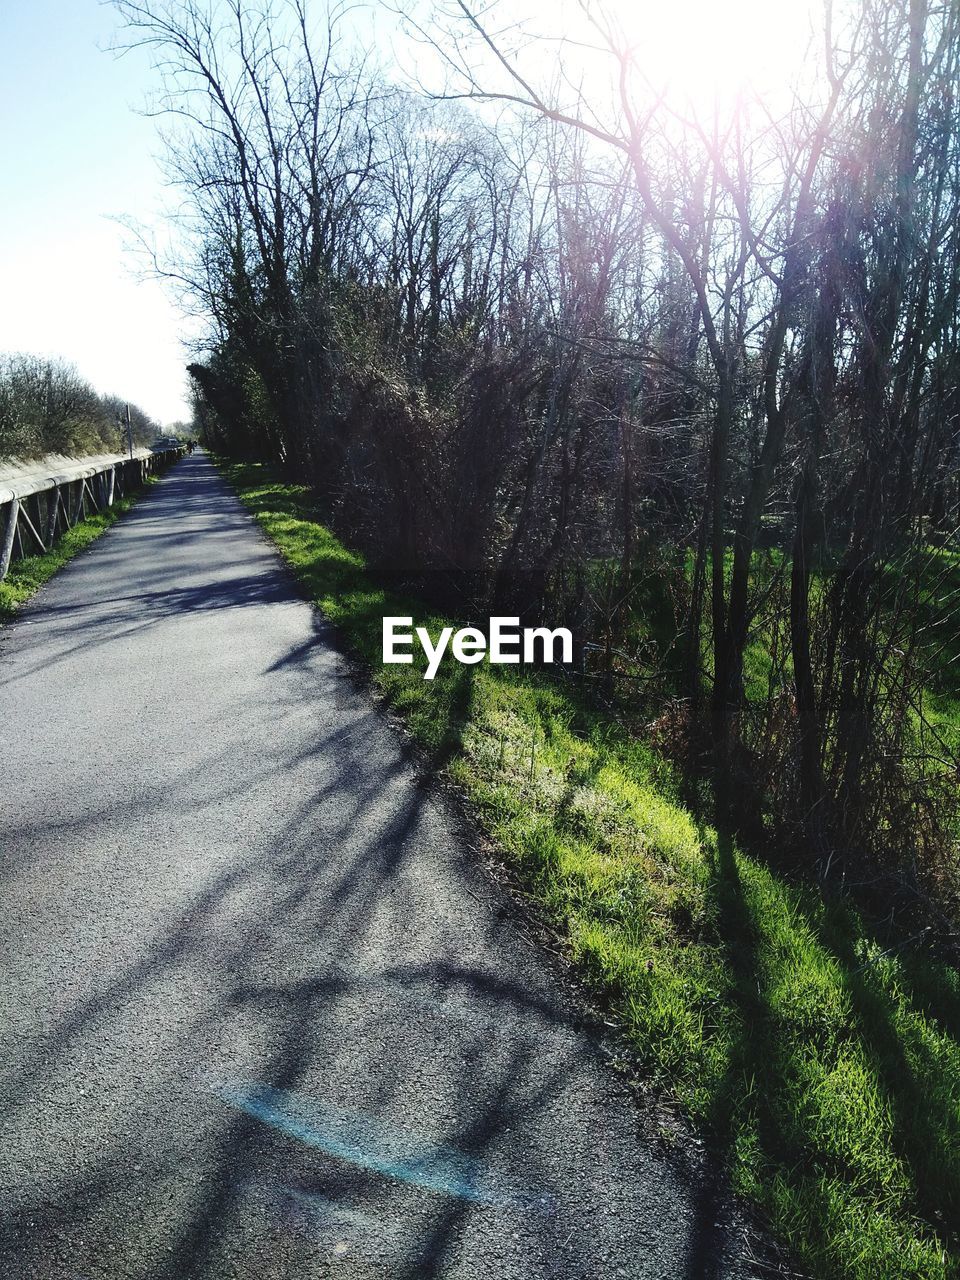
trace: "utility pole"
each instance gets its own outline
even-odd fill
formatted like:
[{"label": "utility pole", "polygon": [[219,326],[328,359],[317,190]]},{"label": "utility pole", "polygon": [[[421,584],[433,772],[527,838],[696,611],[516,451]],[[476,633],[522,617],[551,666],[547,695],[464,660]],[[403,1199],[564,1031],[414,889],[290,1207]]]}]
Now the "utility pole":
[{"label": "utility pole", "polygon": [[125,419],[128,448],[131,462],[133,458],[133,446],[130,407],[128,402],[125,406]]}]

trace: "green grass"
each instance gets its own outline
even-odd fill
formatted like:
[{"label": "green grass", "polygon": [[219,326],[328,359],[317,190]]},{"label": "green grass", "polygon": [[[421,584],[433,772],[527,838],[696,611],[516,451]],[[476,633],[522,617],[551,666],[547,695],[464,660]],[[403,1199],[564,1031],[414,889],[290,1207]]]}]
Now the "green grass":
[{"label": "green grass", "polygon": [[925,718],[939,739],[935,749],[942,748],[960,760],[960,553],[930,547],[926,550],[919,572],[925,588],[921,596],[920,628],[933,659],[930,665],[935,673],[935,679],[925,695],[923,709]]},{"label": "green grass", "polygon": [[0,624],[11,620],[21,605],[28,600],[60,569],[72,558],[98,538],[122,516],[134,503],[138,495],[132,494],[115,500],[112,506],[103,512],[93,514],[65,532],[48,553],[34,555],[12,562],[8,575],[0,584]]},{"label": "green grass", "polygon": [[625,1028],[646,1078],[668,1091],[723,1152],[734,1186],[761,1207],[804,1267],[824,1280],[940,1280],[960,1276],[960,979],[954,970],[906,947],[890,950],[851,907],[789,883],[690,816],[672,796],[669,780],[646,747],[554,683],[504,667],[445,665],[433,684],[421,680],[423,666],[381,666],[381,616],[407,613],[434,632],[445,621],[380,590],[359,557],[314,519],[307,490],[279,483],[263,466],[224,465],[225,473],[321,610],[336,623],[345,642],[370,668],[373,681],[434,760],[464,790],[480,822],[553,921],[585,979]]}]

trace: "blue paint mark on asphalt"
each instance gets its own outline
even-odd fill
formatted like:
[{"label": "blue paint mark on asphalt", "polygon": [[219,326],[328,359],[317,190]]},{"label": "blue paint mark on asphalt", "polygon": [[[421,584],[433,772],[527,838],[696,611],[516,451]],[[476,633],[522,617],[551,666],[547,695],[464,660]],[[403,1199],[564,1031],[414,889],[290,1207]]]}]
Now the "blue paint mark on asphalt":
[{"label": "blue paint mark on asphalt", "polygon": [[420,1188],[490,1206],[551,1212],[551,1197],[518,1195],[493,1188],[479,1163],[452,1147],[434,1144],[410,1134],[390,1128],[374,1118],[323,1106],[294,1092],[265,1086],[223,1085],[213,1087],[220,1099],[262,1122],[337,1159]]}]

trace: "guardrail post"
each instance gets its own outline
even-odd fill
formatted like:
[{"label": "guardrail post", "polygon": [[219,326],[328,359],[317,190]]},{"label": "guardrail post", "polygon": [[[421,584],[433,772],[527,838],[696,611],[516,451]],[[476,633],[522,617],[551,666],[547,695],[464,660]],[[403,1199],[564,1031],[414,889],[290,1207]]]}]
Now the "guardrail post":
[{"label": "guardrail post", "polygon": [[52,548],[56,535],[59,517],[60,499],[60,485],[56,485],[49,491],[47,529],[47,546]]},{"label": "guardrail post", "polygon": [[0,546],[0,580],[6,577],[12,554],[14,541],[17,530],[20,503],[18,498],[13,498],[9,505],[7,519],[2,546]]}]

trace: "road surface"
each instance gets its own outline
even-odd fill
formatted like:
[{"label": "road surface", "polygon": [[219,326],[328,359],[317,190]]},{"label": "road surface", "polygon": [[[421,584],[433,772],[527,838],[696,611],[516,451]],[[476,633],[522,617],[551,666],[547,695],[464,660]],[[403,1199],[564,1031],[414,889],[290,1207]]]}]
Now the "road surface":
[{"label": "road surface", "polygon": [[45,587],[20,620],[0,633],[0,1274],[7,1280],[191,1280],[196,1277],[284,1280],[446,1277],[482,1280],[686,1280],[753,1275],[740,1226],[707,1186],[642,1136],[636,1109],[590,1033],[578,1025],[549,966],[484,868],[450,805],[423,785],[399,735],[357,682],[251,520],[202,454],[186,458],[112,530]]}]

